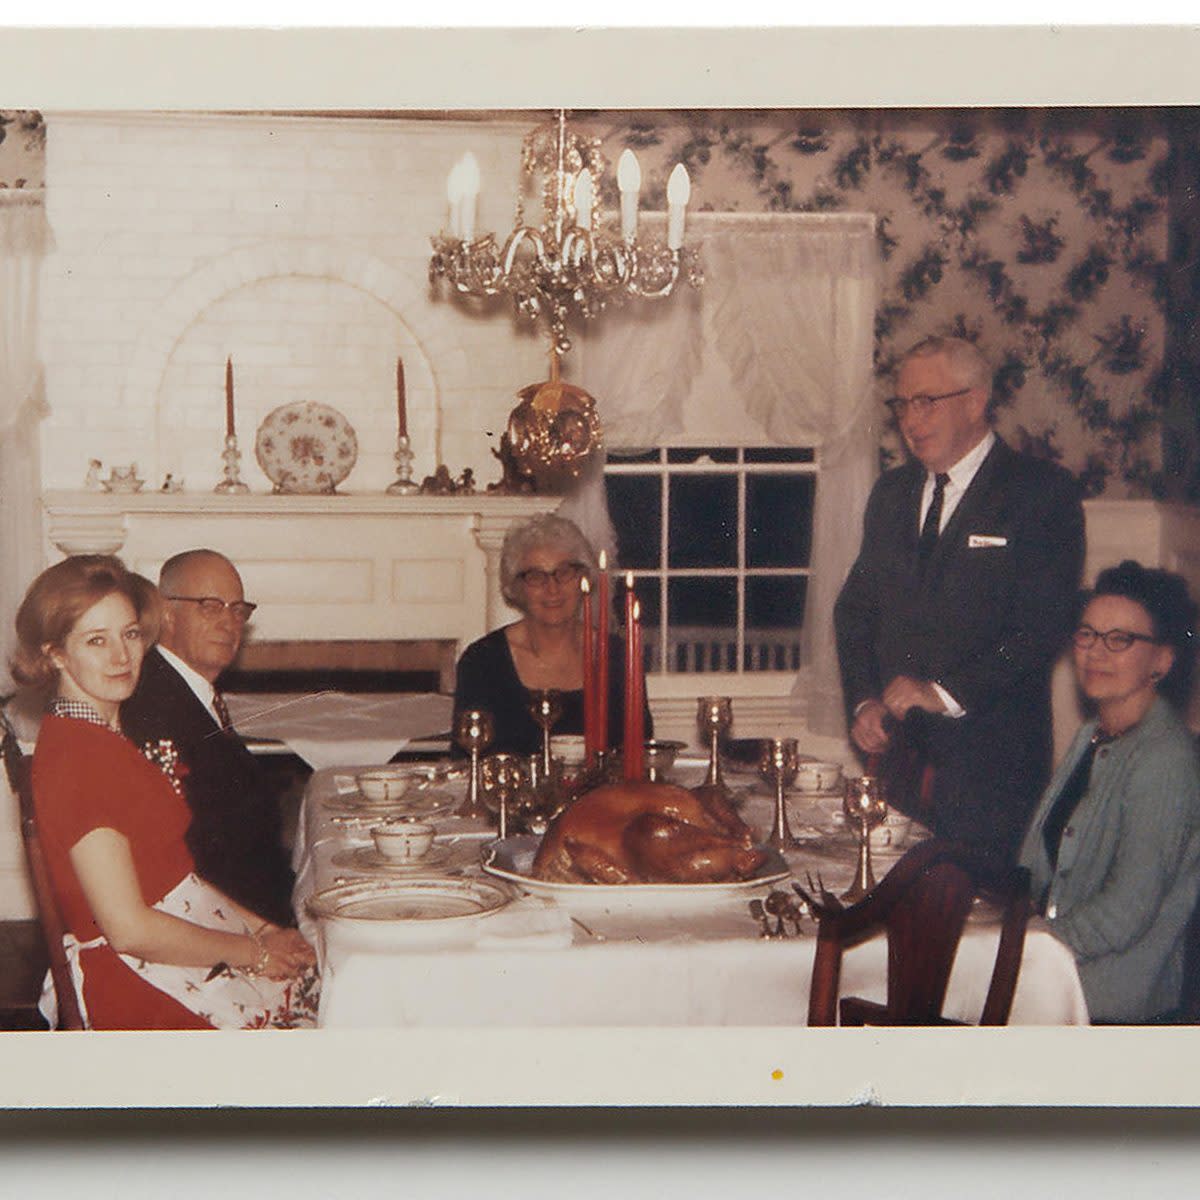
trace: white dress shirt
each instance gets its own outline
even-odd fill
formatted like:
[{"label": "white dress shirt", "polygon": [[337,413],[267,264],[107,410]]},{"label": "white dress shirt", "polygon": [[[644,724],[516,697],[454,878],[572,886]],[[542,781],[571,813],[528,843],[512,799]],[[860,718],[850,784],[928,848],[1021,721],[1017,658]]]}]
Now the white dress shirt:
[{"label": "white dress shirt", "polygon": [[181,676],[214,719],[218,726],[223,725],[214,706],[215,688],[211,683],[177,655],[160,644],[155,647],[163,657]]}]

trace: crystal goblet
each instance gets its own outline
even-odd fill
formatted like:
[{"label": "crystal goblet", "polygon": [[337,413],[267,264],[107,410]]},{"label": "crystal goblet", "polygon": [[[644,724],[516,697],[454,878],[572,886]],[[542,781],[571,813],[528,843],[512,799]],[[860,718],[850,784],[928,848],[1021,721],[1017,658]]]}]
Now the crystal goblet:
[{"label": "crystal goblet", "polygon": [[480,799],[480,754],[494,741],[495,731],[493,715],[488,710],[467,709],[459,712],[454,719],[453,734],[456,744],[470,754],[471,764],[466,798],[455,814],[465,818],[476,819],[486,816],[486,810]]},{"label": "crystal goblet", "polygon": [[859,842],[859,853],[855,877],[849,889],[840,896],[845,901],[856,904],[873,890],[876,882],[873,873],[870,855],[871,831],[887,818],[888,808],[882,781],[877,777],[868,775],[847,780],[843,802],[843,811],[847,820],[857,831]]},{"label": "crystal goblet", "polygon": [[542,770],[548,777],[552,770],[551,745],[551,729],[563,713],[563,700],[562,693],[556,689],[532,689],[530,693],[530,714],[542,732]]},{"label": "crystal goblet", "polygon": [[710,758],[706,780],[707,785],[724,789],[725,787],[722,775],[719,748],[720,737],[732,726],[732,706],[730,697],[709,696],[700,698],[698,702],[697,720],[702,736],[708,739],[710,746]]},{"label": "crystal goblet", "polygon": [[774,825],[767,844],[780,851],[793,848],[796,843],[789,826],[785,801],[785,791],[795,778],[798,767],[798,744],[795,738],[772,738],[764,740],[759,763],[759,773],[773,785],[775,790],[775,810]]},{"label": "crystal goblet", "polygon": [[483,758],[480,765],[480,788],[482,801],[488,809],[498,815],[498,830],[500,839],[507,837],[509,816],[528,780],[525,761],[518,755],[510,753],[496,753]]}]

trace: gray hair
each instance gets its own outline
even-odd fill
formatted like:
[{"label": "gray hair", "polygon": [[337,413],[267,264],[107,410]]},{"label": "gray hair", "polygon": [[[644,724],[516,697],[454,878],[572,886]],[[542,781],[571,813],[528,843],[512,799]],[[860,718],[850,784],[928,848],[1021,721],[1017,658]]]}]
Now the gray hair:
[{"label": "gray hair", "polygon": [[502,546],[500,562],[500,580],[502,593],[506,601],[516,607],[524,610],[525,591],[523,583],[517,577],[525,557],[534,548],[549,546],[565,551],[569,559],[583,564],[591,587],[595,587],[599,568],[596,553],[583,533],[573,521],[555,514],[543,513],[515,523],[507,532]]},{"label": "gray hair", "polygon": [[993,371],[986,357],[973,343],[962,338],[946,336],[930,336],[918,342],[903,355],[897,369],[910,359],[936,356],[944,359],[951,370],[964,386],[982,390],[990,403],[992,390]]}]

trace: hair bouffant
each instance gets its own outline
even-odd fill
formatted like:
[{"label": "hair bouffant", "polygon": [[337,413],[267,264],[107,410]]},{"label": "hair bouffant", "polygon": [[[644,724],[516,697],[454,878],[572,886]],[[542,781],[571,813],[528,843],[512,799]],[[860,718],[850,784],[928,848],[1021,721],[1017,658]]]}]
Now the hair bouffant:
[{"label": "hair bouffant", "polygon": [[526,554],[532,549],[547,546],[559,549],[571,560],[583,564],[591,585],[595,588],[599,562],[594,550],[582,531],[569,519],[552,514],[539,514],[516,523],[507,531],[501,551],[500,566],[500,579],[502,594],[507,602],[525,611],[525,587],[517,577]]},{"label": "hair bouffant", "polygon": [[1190,696],[1195,658],[1194,633],[1198,609],[1190,596],[1186,582],[1180,575],[1158,568],[1148,568],[1133,560],[1124,560],[1119,565],[1106,569],[1098,575],[1094,590],[1087,598],[1108,595],[1123,597],[1140,605],[1150,618],[1156,640],[1175,651],[1173,667],[1158,683],[1158,691],[1177,707],[1184,708]]},{"label": "hair bouffant", "polygon": [[46,651],[47,647],[60,648],[79,618],[94,605],[113,593],[125,596],[133,606],[148,644],[157,638],[160,620],[161,604],[157,590],[149,580],[128,570],[118,557],[106,555],[79,555],[67,558],[42,572],[30,586],[16,616],[17,647],[11,666],[13,676],[21,683],[33,686],[46,686],[57,676],[57,670]]}]

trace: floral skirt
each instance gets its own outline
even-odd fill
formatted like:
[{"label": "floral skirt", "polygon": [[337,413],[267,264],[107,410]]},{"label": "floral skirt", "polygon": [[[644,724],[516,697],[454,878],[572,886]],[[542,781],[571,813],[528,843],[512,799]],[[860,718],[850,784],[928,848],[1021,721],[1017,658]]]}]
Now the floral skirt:
[{"label": "floral skirt", "polygon": [[[142,979],[218,1029],[297,1028],[315,1027],[320,982],[314,968],[306,969],[300,976],[281,981],[252,977],[230,967],[216,974],[210,966],[183,966],[153,962],[122,954],[117,957]],[[227,911],[225,896],[191,872],[153,908],[210,929],[244,935],[250,930],[235,912]],[[70,933],[64,935],[64,945],[86,1027],[91,1028],[84,1000],[84,970],[79,951],[107,944],[103,936],[82,944]],[[57,1026],[57,1008],[52,981],[48,973],[39,1007],[52,1029]]]}]

